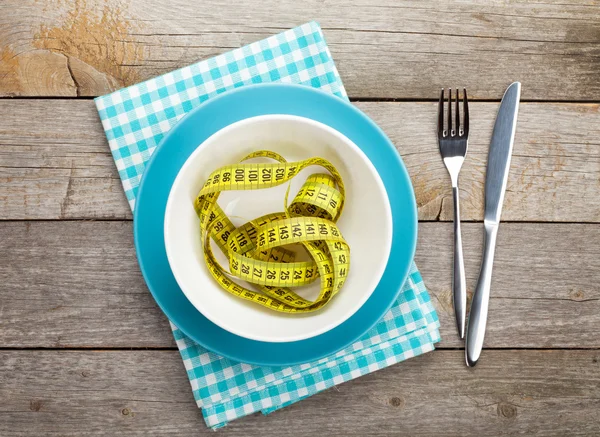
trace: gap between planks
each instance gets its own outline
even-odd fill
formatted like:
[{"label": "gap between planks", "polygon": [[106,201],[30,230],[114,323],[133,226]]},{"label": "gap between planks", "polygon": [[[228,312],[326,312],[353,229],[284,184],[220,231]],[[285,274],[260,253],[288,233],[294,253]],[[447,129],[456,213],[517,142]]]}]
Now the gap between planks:
[{"label": "gap between planks", "polygon": [[[350,103],[434,103],[439,101],[439,98],[417,98],[383,97],[371,97],[349,96]],[[80,101],[93,100],[99,96],[0,96],[0,101],[37,100],[51,100],[74,101]],[[600,100],[565,100],[529,99],[520,99],[520,103],[553,104],[600,104]],[[471,98],[469,100],[470,103],[500,103],[502,99],[493,99]]]},{"label": "gap between planks", "polygon": [[[99,352],[106,351],[110,352],[115,351],[129,351],[133,352],[138,351],[154,351],[158,352],[163,351],[178,351],[177,347],[99,347],[95,346],[89,347],[80,346],[76,347],[14,347],[16,346],[6,347],[0,346],[0,351],[66,351]],[[484,347],[483,350],[490,351],[579,351],[600,351],[600,347],[546,347],[542,348],[522,347]],[[436,346],[434,350],[455,351],[464,351],[465,347]]]}]

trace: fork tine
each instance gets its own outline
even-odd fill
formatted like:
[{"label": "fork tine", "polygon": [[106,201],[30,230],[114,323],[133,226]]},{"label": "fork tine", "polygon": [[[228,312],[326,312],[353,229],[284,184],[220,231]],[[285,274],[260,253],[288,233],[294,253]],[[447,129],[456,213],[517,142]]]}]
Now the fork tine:
[{"label": "fork tine", "polygon": [[449,88],[448,103],[448,113],[447,122],[448,120],[447,132],[448,136],[453,136],[452,129],[452,90],[453,89]]},{"label": "fork tine", "polygon": [[459,103],[460,99],[459,98],[459,91],[460,90],[456,89],[456,100],[455,111],[456,109],[455,118],[455,134],[458,136],[460,133],[460,120]]},{"label": "fork tine", "polygon": [[444,134],[444,89],[442,88],[439,102],[438,113],[438,136],[443,138]]},{"label": "fork tine", "polygon": [[469,130],[469,115],[468,104],[467,93],[466,88],[463,88],[463,135],[468,136]]}]

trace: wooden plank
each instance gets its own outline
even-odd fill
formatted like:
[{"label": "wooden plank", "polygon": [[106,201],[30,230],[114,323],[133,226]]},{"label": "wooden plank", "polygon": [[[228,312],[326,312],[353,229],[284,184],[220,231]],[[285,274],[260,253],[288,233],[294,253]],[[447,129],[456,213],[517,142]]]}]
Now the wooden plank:
[{"label": "wooden plank", "polygon": [[[542,104],[521,104],[516,135],[502,217],[506,221],[561,221],[600,222],[600,207],[594,199],[600,199],[600,143],[597,139],[600,134],[600,105]],[[371,103],[358,105],[382,127],[397,147],[408,169],[416,194],[420,220],[453,220],[453,206],[449,178],[441,160],[434,135],[436,124],[437,105],[428,103],[413,104]],[[498,104],[470,104],[470,129],[468,154],[460,174],[461,214],[463,220],[483,220],[485,174],[490,140]]]},{"label": "wooden plank", "polygon": [[272,35],[312,19],[319,20],[350,95],[357,97],[398,98],[436,98],[438,89],[444,86],[468,86],[473,98],[498,99],[507,85],[514,80],[522,80],[524,99],[549,100],[597,100],[600,90],[599,66],[600,4],[596,1],[582,3],[576,0],[489,2],[485,0],[466,2],[455,0],[412,2],[408,0],[384,0],[373,2],[317,1],[267,0],[242,12],[236,3],[217,0],[203,2],[201,10],[190,8],[187,0],[160,1],[152,0],[124,3],[117,0],[65,0],[58,3],[48,0],[27,1],[6,0],[0,20],[0,95],[47,96],[101,95],[123,86],[135,83]]},{"label": "wooden plank", "polygon": [[2,117],[6,117],[0,128],[0,214],[3,219],[131,218],[131,212],[126,200],[123,189],[93,102],[88,101],[39,100],[13,101],[5,100],[0,102]]},{"label": "wooden plank", "polygon": [[[0,219],[132,218],[92,101],[56,100],[2,100],[0,108]],[[522,104],[502,219],[510,221],[561,221],[600,222],[600,104]],[[402,155],[413,181],[421,220],[452,220],[451,182],[439,156],[435,135],[436,105],[432,103],[362,103],[357,104],[385,130]],[[464,220],[481,220],[483,216],[484,179],[488,147],[498,103],[472,103],[471,108],[471,130],[468,156],[461,174],[461,212]]]},{"label": "wooden plank", "polygon": [[167,320],[155,303],[142,278],[135,255],[131,222],[5,222],[0,224],[2,235],[2,264],[0,268],[3,286],[2,300],[0,304],[0,344],[4,346],[27,347],[51,347],[128,346],[161,347],[174,345]]},{"label": "wooden plank", "polygon": [[[0,347],[174,347],[167,320],[156,306],[141,277],[132,245],[131,222],[45,222],[0,222],[0,276],[2,284],[2,299],[0,303]],[[501,226],[495,263],[486,346],[496,348],[599,348],[600,342],[596,327],[600,321],[600,225],[528,224],[506,223]],[[455,332],[450,290],[451,274],[452,231],[450,223],[421,223],[416,260],[439,314],[442,326],[443,347],[462,347]],[[463,232],[468,291],[474,288],[480,263],[482,224],[465,224]]]},{"label": "wooden plank", "polygon": [[[233,422],[218,433],[235,436],[298,436],[313,435],[386,437],[392,435],[431,436],[533,435],[554,436],[597,436],[600,431],[600,368],[598,351],[487,351],[474,371],[465,368],[461,351],[436,351],[346,383],[267,416],[256,414]],[[203,424],[200,411],[195,405],[179,353],[174,351],[1,351],[0,356],[0,434],[6,437],[29,435],[92,436],[134,436],[163,435],[186,436],[213,435]]]}]

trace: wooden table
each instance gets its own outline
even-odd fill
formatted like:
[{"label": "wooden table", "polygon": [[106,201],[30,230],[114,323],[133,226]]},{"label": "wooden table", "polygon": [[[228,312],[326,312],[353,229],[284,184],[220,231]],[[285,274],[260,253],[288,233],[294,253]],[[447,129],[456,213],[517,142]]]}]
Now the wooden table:
[{"label": "wooden table", "polygon": [[[0,6],[0,273],[0,436],[153,435],[213,435],[202,422],[167,322],[149,294],[139,272],[132,243],[132,217],[91,98],[260,39],[312,19],[319,20],[352,100],[381,126],[397,146],[409,170],[417,196],[420,222],[417,261],[439,313],[443,339],[436,351],[339,386],[264,418],[259,414],[232,423],[219,434],[246,436],[344,436],[515,435],[598,436],[600,432],[600,7],[599,1],[431,1],[261,0],[244,6],[231,1],[208,0],[203,2],[151,0],[4,0]],[[468,290],[474,287],[480,261],[483,189],[487,153],[495,112],[505,87],[515,79],[523,83],[522,103],[497,252],[485,352],[476,370],[464,367],[462,346],[455,333],[450,296],[452,233],[451,183],[439,157],[435,136],[436,100],[440,87],[466,86],[473,101],[469,155],[460,178]]]}]

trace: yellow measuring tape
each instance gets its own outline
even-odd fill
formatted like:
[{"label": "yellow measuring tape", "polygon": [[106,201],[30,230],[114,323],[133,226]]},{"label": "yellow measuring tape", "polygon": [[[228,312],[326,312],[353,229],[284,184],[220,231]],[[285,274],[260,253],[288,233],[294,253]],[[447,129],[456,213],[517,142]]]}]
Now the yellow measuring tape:
[{"label": "yellow measuring tape", "polygon": [[[274,310],[289,313],[301,313],[313,311],[323,307],[342,287],[348,274],[350,263],[350,253],[349,248],[336,224],[343,210],[345,193],[342,179],[335,167],[327,160],[316,157],[301,161],[289,163],[280,155],[269,151],[257,151],[243,158],[240,162],[259,157],[269,158],[277,162],[255,164],[249,163],[224,166],[212,172],[193,204],[199,217],[205,261],[212,275],[222,288],[233,294]],[[289,186],[284,199],[284,211],[259,217],[239,227],[234,225],[217,203],[220,192],[231,190],[251,190],[273,187],[288,182],[305,168],[312,165],[321,166],[329,172],[310,175],[288,207]],[[320,293],[316,300],[309,301],[296,294],[291,288],[307,285],[318,278],[321,283]],[[210,242],[211,237],[229,260],[229,271],[225,270],[215,258]],[[295,261],[296,253],[285,246],[294,244],[303,246],[310,255],[311,261]],[[259,291],[252,290],[234,282],[233,276],[255,285]]]}]

